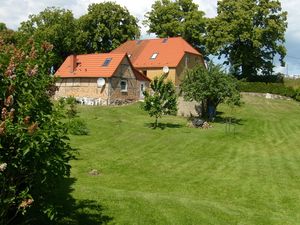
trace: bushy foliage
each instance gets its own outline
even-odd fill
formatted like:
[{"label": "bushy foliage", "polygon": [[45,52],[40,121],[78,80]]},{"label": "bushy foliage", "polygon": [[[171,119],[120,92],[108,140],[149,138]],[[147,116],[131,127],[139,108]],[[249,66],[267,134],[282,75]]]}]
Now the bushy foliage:
[{"label": "bushy foliage", "polygon": [[170,80],[166,80],[166,77],[167,76],[163,75],[159,77],[155,77],[150,84],[151,90],[143,92],[145,97],[144,100],[143,109],[148,112],[151,117],[155,117],[154,127],[155,129],[158,125],[158,118],[162,117],[162,115],[169,115],[177,112],[177,96],[175,90],[174,84]]},{"label": "bushy foliage", "polygon": [[34,15],[30,15],[28,20],[21,23],[18,32],[18,40],[20,44],[24,44],[28,39],[32,37],[37,42],[41,43],[45,41],[52,44],[54,47],[52,52],[54,57],[48,59],[55,68],[57,68],[67,56],[77,51],[76,41],[76,37],[75,33],[77,29],[76,25],[76,21],[71,11],[63,9],[53,7],[49,7],[38,13]]},{"label": "bushy foliage", "polygon": [[273,83],[284,83],[284,75],[282,74],[276,74],[274,75],[253,75],[246,77],[236,76],[237,80],[238,79],[242,78],[241,79],[246,81],[249,82],[256,82]]},{"label": "bushy foliage", "polygon": [[21,217],[32,209],[36,209],[48,217],[53,219],[54,213],[54,206],[50,205],[47,199],[47,194],[49,190],[53,191],[59,179],[69,175],[70,169],[69,161],[72,157],[72,150],[68,142],[68,138],[66,135],[66,126],[61,121],[62,112],[59,107],[54,107],[50,97],[56,92],[55,79],[49,75],[49,57],[51,57],[52,45],[45,42],[38,44],[31,40],[19,49],[12,45],[4,42],[0,34],[0,109],[1,113],[0,124],[0,224],[17,224]]},{"label": "bushy foliage", "polygon": [[294,100],[300,101],[300,89],[299,87],[296,91],[296,94],[294,98],[296,99]]},{"label": "bushy foliage", "polygon": [[287,12],[282,9],[280,0],[223,0],[218,2],[217,10],[219,14],[214,18],[210,19],[207,25],[206,46],[209,52],[225,58],[225,63],[231,66],[232,70],[237,74],[246,77],[259,74],[269,75],[273,73],[274,61],[277,57],[283,66],[284,64],[284,58],[286,54],[286,50],[284,46],[285,38],[285,33],[287,26]]},{"label": "bushy foliage", "polygon": [[59,103],[64,106],[64,111],[66,116],[68,120],[67,124],[68,132],[73,135],[88,135],[89,131],[89,130],[87,127],[86,122],[78,117],[77,103],[75,98],[73,97],[69,97],[65,98],[61,98],[59,99]]},{"label": "bushy foliage", "polygon": [[194,100],[198,102],[206,101],[208,106],[207,116],[212,120],[215,116],[217,107],[220,103],[224,102],[230,105],[241,105],[240,94],[237,88],[237,80],[233,77],[225,73],[222,69],[220,65],[215,65],[210,63],[207,68],[201,65],[195,67],[192,69],[186,71],[185,77],[180,87],[183,95],[186,100],[190,101]]},{"label": "bushy foliage", "polygon": [[245,92],[267,93],[276,94],[293,98],[297,99],[296,98],[297,94],[297,90],[296,90],[291,87],[287,87],[283,85],[285,84],[276,83],[272,83],[252,82],[239,82],[239,90]]},{"label": "bushy foliage", "polygon": [[70,134],[75,135],[88,135],[89,133],[89,129],[88,129],[85,121],[80,118],[73,118],[69,121],[68,126],[68,130]]},{"label": "bushy foliage", "polygon": [[145,16],[144,24],[149,27],[148,33],[154,33],[161,38],[176,37],[181,36],[186,40],[194,47],[199,50],[203,53],[205,50],[204,43],[205,43],[204,39],[206,31],[206,18],[203,16],[205,15],[203,11],[199,10],[199,6],[192,0],[177,0],[173,1],[169,0],[156,0],[152,6],[151,11],[147,12]]},{"label": "bushy foliage", "polygon": [[109,2],[96,3],[90,4],[88,8],[88,13],[79,18],[77,22],[78,25],[76,35],[78,47],[79,47],[81,52],[91,53],[100,52],[109,52],[124,42],[128,40],[136,39],[140,36],[140,32],[137,19],[131,15],[127,8],[113,2],[107,1]]}]

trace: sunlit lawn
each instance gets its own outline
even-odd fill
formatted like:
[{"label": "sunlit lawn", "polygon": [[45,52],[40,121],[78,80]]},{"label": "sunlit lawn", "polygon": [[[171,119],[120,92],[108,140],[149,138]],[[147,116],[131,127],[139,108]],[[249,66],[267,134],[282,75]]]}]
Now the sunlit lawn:
[{"label": "sunlit lawn", "polygon": [[[160,121],[165,125],[164,129],[150,129],[149,125],[153,120],[139,108],[139,104],[121,107],[80,107],[80,117],[87,121],[90,132],[89,136],[72,136],[71,144],[79,150],[78,160],[72,161],[72,173],[71,194],[78,206],[69,218],[63,219],[62,224],[122,224],[135,225],[159,224],[163,225],[214,224],[266,225],[271,224],[286,225],[300,224],[300,106],[298,102],[283,100],[267,100],[263,98],[246,96],[244,106],[233,113],[238,124],[231,128],[231,132],[226,132],[226,125],[222,121],[231,111],[223,105],[219,109],[221,118],[213,124],[213,128],[207,130],[188,128],[186,118],[167,116]],[[88,174],[93,168],[100,172],[100,176],[92,176]]]}]

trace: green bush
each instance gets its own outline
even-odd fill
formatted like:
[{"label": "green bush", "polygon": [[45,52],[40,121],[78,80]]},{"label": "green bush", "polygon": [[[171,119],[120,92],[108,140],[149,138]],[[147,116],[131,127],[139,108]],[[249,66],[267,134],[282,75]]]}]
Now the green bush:
[{"label": "green bush", "polygon": [[252,75],[247,77],[243,77],[235,76],[239,79],[241,78],[248,82],[255,82],[272,83],[284,83],[284,75],[282,74],[276,74],[274,75]]},{"label": "green bush", "polygon": [[298,88],[297,90],[296,88],[296,92],[295,99],[298,101],[300,101],[300,88]]},{"label": "green bush", "polygon": [[68,142],[66,125],[62,121],[62,113],[60,104],[54,105],[51,98],[56,91],[55,78],[49,75],[49,59],[51,55],[52,46],[47,43],[36,43],[31,40],[27,43],[23,45],[21,49],[9,44],[5,44],[0,35],[0,109],[1,113],[0,120],[0,224],[29,224],[34,218],[29,217],[31,211],[37,211],[39,215],[44,215],[50,219],[54,219],[55,211],[54,207],[49,200],[49,190],[54,191],[57,186],[57,183],[65,177],[69,176],[70,170],[69,160],[73,158],[73,151]]},{"label": "green bush", "polygon": [[277,83],[272,83],[252,82],[241,82],[240,80],[239,85],[239,90],[243,92],[248,92],[265,93],[276,94],[288,97],[295,98],[296,98],[297,93],[293,88],[284,86],[283,84]]},{"label": "green bush", "polygon": [[69,122],[68,126],[69,132],[70,134],[77,135],[88,135],[89,131],[88,129],[85,121],[79,118],[72,118]]}]

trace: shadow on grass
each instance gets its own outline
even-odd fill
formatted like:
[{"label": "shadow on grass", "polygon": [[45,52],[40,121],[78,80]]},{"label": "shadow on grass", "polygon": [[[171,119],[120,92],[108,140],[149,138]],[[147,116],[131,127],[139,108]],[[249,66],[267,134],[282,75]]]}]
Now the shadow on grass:
[{"label": "shadow on grass", "polygon": [[214,120],[215,123],[229,123],[233,125],[243,125],[245,120],[233,117],[227,117],[221,116],[225,113],[221,112],[217,112],[217,114]]},{"label": "shadow on grass", "polygon": [[54,221],[50,221],[42,216],[38,215],[33,212],[35,219],[29,223],[31,224],[46,225],[96,225],[106,224],[114,219],[108,216],[103,213],[104,210],[102,206],[98,204],[98,202],[91,200],[76,200],[70,195],[73,190],[72,186],[76,180],[73,178],[67,178],[58,185],[56,190],[51,192],[48,197],[49,201],[54,207],[57,213],[57,219]]},{"label": "shadow on grass", "polygon": [[145,126],[153,129],[157,129],[157,128],[163,130],[167,128],[182,128],[183,126],[184,125],[169,123],[158,123],[157,127],[155,127],[155,124],[153,123],[145,123]]}]

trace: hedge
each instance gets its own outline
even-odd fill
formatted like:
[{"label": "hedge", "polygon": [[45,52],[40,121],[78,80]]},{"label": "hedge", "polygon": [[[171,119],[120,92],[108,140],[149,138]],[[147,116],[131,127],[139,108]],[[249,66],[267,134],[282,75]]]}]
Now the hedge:
[{"label": "hedge", "polygon": [[287,87],[282,84],[278,83],[272,83],[252,82],[244,82],[240,81],[239,84],[239,90],[242,92],[247,92],[266,93],[275,94],[284,96],[292,98],[296,100],[300,101],[300,89],[298,89],[296,90],[291,87]]}]

